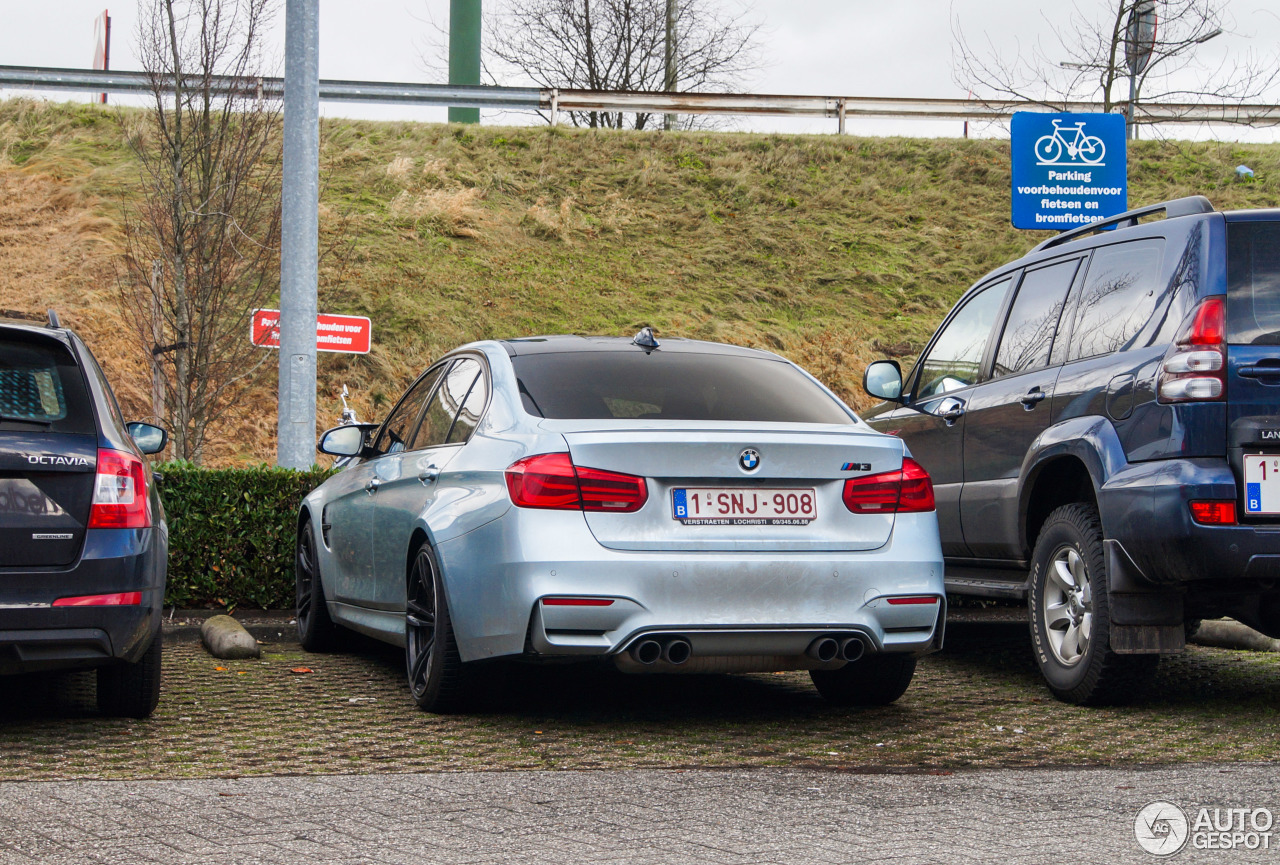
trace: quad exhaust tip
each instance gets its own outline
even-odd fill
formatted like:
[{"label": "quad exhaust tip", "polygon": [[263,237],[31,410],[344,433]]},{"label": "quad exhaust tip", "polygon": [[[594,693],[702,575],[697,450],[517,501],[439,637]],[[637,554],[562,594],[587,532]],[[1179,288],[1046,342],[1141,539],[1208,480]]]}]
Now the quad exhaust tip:
[{"label": "quad exhaust tip", "polygon": [[847,662],[855,662],[862,658],[865,651],[865,643],[860,637],[849,637],[841,641],[840,646],[840,655],[841,659]]},{"label": "quad exhaust tip", "polygon": [[629,654],[633,660],[642,665],[649,666],[661,660],[673,666],[678,666],[688,662],[692,655],[692,646],[685,637],[673,637],[665,639],[645,638],[637,641],[629,650]]},{"label": "quad exhaust tip", "polygon": [[865,653],[867,646],[866,641],[860,636],[839,635],[819,637],[812,642],[806,651],[807,656],[822,663],[826,663],[839,660],[847,662],[854,662],[860,660]]},{"label": "quad exhaust tip", "polygon": [[677,637],[668,641],[662,651],[662,659],[670,664],[678,666],[688,661],[692,653],[691,645],[687,639]]}]

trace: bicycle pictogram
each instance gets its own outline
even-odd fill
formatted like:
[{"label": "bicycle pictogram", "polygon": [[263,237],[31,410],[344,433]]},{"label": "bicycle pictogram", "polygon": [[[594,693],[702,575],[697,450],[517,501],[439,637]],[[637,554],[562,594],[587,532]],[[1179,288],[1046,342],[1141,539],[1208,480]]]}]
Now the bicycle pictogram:
[{"label": "bicycle pictogram", "polygon": [[1101,138],[1085,134],[1083,121],[1064,128],[1060,126],[1062,120],[1052,119],[1054,131],[1037,139],[1034,146],[1034,153],[1039,166],[1071,164],[1104,165],[1105,145]]}]

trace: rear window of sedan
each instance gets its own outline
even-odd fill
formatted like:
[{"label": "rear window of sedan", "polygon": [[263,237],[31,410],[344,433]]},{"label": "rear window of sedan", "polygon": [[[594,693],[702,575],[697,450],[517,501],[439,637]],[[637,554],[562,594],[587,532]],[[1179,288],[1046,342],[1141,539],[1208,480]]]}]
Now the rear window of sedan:
[{"label": "rear window of sedan", "polygon": [[520,355],[512,358],[524,407],[530,414],[551,419],[639,419],[844,424],[855,423],[839,403],[791,364],[765,358],[729,355],[634,350],[619,352],[593,351]]}]

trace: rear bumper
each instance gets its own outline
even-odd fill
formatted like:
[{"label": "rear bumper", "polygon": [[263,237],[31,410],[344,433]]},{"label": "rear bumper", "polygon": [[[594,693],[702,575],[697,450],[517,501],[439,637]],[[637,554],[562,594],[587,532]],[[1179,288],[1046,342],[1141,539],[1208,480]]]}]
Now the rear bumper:
[{"label": "rear bumper", "polygon": [[[160,527],[138,530],[89,530],[80,560],[66,569],[0,571],[0,675],[97,666],[120,661],[133,662],[142,656],[159,630],[166,575],[167,537]],[[121,592],[142,592],[140,605],[53,607],[53,601],[59,598]]]},{"label": "rear bumper", "polygon": [[[934,513],[898,515],[890,541],[877,550],[861,552],[644,552],[611,550],[598,544],[579,515],[512,508],[503,518],[438,546],[454,628],[464,661],[534,652],[546,656],[605,656],[620,653],[644,633],[681,634],[698,646],[718,646],[717,655],[801,654],[814,637],[830,632],[863,634],[874,651],[923,654],[938,648],[945,595],[941,552]],[[547,597],[593,598],[610,603],[599,606],[548,606],[542,602]],[[889,595],[937,596],[935,604],[891,605]]]},{"label": "rear bumper", "polygon": [[1198,524],[1191,517],[1189,502],[1196,500],[1239,500],[1235,475],[1224,459],[1196,458],[1131,464],[1111,478],[1097,494],[1106,537],[1113,589],[1119,591],[1145,591],[1208,582],[1225,588],[1236,582],[1250,583],[1280,578],[1280,525],[1256,525],[1210,526]]}]

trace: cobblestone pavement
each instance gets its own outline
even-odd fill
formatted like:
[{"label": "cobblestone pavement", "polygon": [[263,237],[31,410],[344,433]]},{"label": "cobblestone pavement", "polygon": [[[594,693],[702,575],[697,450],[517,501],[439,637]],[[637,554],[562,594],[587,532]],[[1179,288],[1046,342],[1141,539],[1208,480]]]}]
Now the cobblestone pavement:
[{"label": "cobblestone pavement", "polygon": [[1126,708],[1089,709],[1057,703],[1045,688],[1030,655],[1025,625],[954,625],[945,652],[924,660],[908,693],[891,707],[843,710],[823,703],[804,673],[746,676],[626,676],[612,671],[572,667],[522,668],[513,675],[505,709],[456,717],[419,712],[408,696],[401,651],[367,641],[334,655],[308,655],[295,644],[269,643],[261,661],[217,661],[192,642],[166,645],[164,690],[158,712],[146,721],[102,718],[94,708],[92,674],[0,679],[0,780],[122,779],[500,769],[739,768],[972,768],[1280,761],[1280,655],[1197,648],[1163,662],[1141,699]]},{"label": "cobblestone pavement", "polygon": [[[798,863],[909,862],[1144,863],[1160,861],[1141,850],[1134,836],[1135,817],[1152,800],[1168,800],[1195,819],[1200,807],[1280,809],[1274,766],[1233,764],[1138,770],[990,770],[935,774],[866,775],[812,770],[477,772],[135,782],[44,782],[0,784],[0,865],[87,865],[91,863],[272,863],[448,863],[458,865],[509,863]],[[1169,861],[1239,863],[1277,861],[1276,851],[1205,851],[1189,846]]]}]

